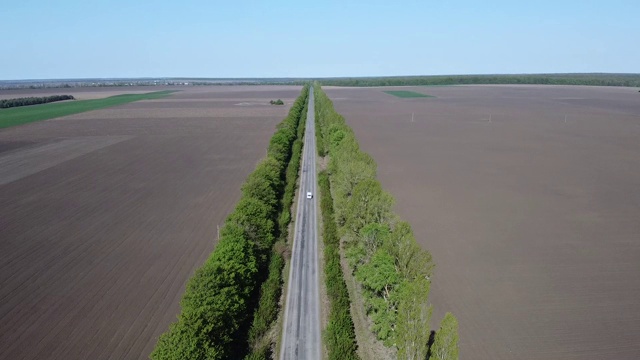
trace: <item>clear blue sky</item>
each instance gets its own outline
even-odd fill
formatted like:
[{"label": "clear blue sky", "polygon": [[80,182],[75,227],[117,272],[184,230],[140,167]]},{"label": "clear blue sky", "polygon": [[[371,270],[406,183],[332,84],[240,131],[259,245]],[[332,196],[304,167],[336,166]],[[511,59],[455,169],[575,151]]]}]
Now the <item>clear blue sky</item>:
[{"label": "clear blue sky", "polygon": [[111,1],[65,0],[54,1],[22,0],[4,2],[0,9],[0,79],[32,79],[110,77],[309,77],[501,73],[580,72],[640,72],[640,0],[473,1],[469,0],[377,1],[263,1],[115,0]]}]

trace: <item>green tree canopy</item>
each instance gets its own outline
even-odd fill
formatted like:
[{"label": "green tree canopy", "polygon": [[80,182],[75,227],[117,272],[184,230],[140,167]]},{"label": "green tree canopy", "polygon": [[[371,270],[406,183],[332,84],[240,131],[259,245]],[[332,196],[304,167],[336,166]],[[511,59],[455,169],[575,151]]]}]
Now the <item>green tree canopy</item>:
[{"label": "green tree canopy", "polygon": [[243,229],[245,237],[254,244],[257,252],[264,255],[272,246],[274,239],[273,235],[274,231],[274,223],[269,217],[272,210],[264,202],[252,197],[243,197],[236,207],[236,210],[231,214],[227,220],[227,224],[233,224]]},{"label": "green tree canopy", "polygon": [[396,258],[398,268],[407,279],[412,280],[418,278],[428,278],[430,277],[434,267],[431,254],[427,251],[422,249],[417,243],[414,237],[413,232],[409,223],[404,221],[396,223],[389,237],[389,241],[386,246],[387,250]]},{"label": "green tree canopy", "polygon": [[422,360],[426,358],[430,331],[429,325],[432,312],[432,307],[428,305],[429,282],[425,279],[416,279],[415,281],[409,282],[402,289],[398,308],[397,327],[397,334],[398,360]]},{"label": "green tree canopy", "polygon": [[369,262],[359,267],[356,273],[356,277],[361,283],[368,293],[366,298],[367,310],[371,317],[374,323],[372,330],[377,334],[378,338],[384,341],[387,346],[393,343],[396,320],[396,311],[398,302],[397,289],[401,287],[404,281],[401,276],[396,270],[393,257],[382,248],[377,250]]},{"label": "green tree canopy", "polygon": [[458,360],[459,356],[459,350],[458,343],[459,339],[458,332],[458,323],[456,318],[451,313],[447,313],[443,319],[440,328],[436,333],[434,342],[431,348],[431,359],[442,360]]},{"label": "green tree canopy", "polygon": [[354,188],[353,193],[347,205],[347,221],[345,225],[352,233],[357,234],[366,225],[372,223],[387,223],[392,216],[392,212],[393,198],[387,193],[383,191],[379,182],[373,179],[366,179],[358,183]]}]

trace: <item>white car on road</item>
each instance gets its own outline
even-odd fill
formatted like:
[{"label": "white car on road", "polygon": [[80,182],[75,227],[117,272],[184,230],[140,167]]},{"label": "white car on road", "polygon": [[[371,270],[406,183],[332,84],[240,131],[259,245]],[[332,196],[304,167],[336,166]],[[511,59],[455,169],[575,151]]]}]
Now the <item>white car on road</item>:
[{"label": "white car on road", "polygon": [[306,194],[306,198],[308,199],[312,199],[313,198],[313,194],[311,192],[307,192]]}]

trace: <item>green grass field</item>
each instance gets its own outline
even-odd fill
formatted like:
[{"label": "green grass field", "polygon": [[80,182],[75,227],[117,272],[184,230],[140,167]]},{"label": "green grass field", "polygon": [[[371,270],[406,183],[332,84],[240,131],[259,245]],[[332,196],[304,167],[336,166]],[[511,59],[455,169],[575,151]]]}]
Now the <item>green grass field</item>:
[{"label": "green grass field", "polygon": [[398,91],[384,91],[385,93],[401,98],[425,98],[434,97],[429,95],[428,95],[411,91],[400,90]]},{"label": "green grass field", "polygon": [[55,118],[85,112],[115,106],[141,100],[157,99],[167,96],[175,91],[169,90],[139,94],[123,94],[100,99],[84,100],[80,100],[19,107],[4,109],[0,109],[0,129],[32,122]]}]

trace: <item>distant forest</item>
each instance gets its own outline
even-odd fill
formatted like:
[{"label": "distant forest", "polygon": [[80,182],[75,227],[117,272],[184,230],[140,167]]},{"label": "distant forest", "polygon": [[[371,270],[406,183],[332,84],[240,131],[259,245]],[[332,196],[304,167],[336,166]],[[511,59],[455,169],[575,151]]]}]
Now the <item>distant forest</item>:
[{"label": "distant forest", "polygon": [[0,108],[8,108],[41,104],[59,101],[68,100],[76,100],[72,95],[52,95],[54,96],[38,97],[29,97],[9,99],[4,99],[0,100]]},{"label": "distant forest", "polygon": [[425,76],[379,77],[337,78],[318,79],[322,85],[339,86],[355,86],[359,87],[376,86],[391,86],[458,85],[481,84],[531,84],[554,85],[575,85],[640,87],[640,74],[524,74],[520,75],[459,75]]}]

